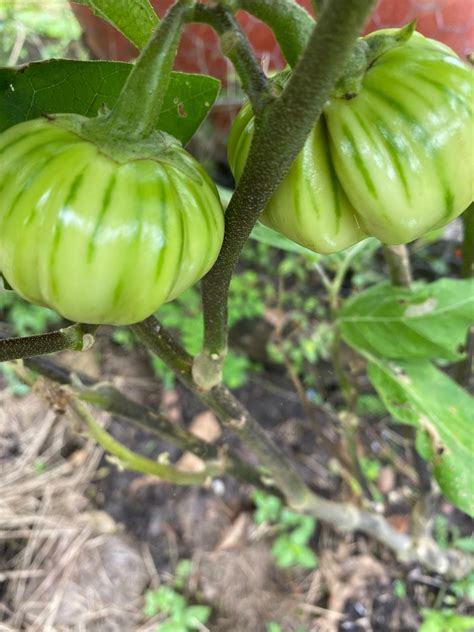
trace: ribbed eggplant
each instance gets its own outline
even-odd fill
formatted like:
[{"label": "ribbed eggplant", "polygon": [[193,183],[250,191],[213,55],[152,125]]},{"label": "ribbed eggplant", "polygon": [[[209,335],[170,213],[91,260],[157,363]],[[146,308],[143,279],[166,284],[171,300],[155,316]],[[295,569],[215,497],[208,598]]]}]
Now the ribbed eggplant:
[{"label": "ribbed eggplant", "polygon": [[[465,210],[473,199],[474,143],[473,109],[474,103],[473,72],[449,47],[405,29],[379,31],[361,39],[359,44],[367,49],[367,61],[357,90],[346,92],[338,86],[338,92],[330,99],[301,152],[267,206],[261,218],[262,222],[298,243],[320,253],[338,252],[371,234],[386,244],[407,243],[423,235],[429,230],[446,224]],[[228,151],[230,164],[237,181],[241,176],[249,151],[254,129],[254,119],[250,106],[246,104],[236,118],[229,138]]]}]

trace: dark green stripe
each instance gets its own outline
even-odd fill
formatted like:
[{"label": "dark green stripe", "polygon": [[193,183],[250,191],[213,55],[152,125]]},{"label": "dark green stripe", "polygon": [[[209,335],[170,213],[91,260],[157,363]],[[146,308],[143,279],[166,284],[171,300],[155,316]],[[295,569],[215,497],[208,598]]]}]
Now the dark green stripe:
[{"label": "dark green stripe", "polygon": [[367,189],[374,198],[378,200],[378,194],[374,183],[371,178],[368,170],[361,155],[358,150],[356,142],[351,131],[347,125],[343,125],[341,129],[346,141],[349,143],[351,150],[351,157],[353,160],[366,185]]},{"label": "dark green stripe", "polygon": [[412,132],[414,137],[425,145],[425,149],[430,151],[432,154],[432,141],[431,136],[419,121],[397,100],[378,89],[371,86],[370,88],[370,92],[375,95],[378,99],[382,101],[398,114],[408,126]]},{"label": "dark green stripe", "polygon": [[411,76],[422,82],[426,83],[439,91],[442,98],[447,96],[465,111],[468,115],[472,115],[472,110],[467,100],[460,94],[443,83],[428,77],[422,73],[413,73]]},{"label": "dark green stripe", "polygon": [[[468,115],[472,115],[472,110],[469,106],[469,97],[466,98],[461,92],[458,92],[441,81],[437,81],[421,72],[411,72],[409,78],[411,80],[416,78],[416,87],[422,82],[434,88],[439,94],[440,98],[445,102],[448,97],[451,102],[454,102],[453,106],[457,106]],[[433,110],[433,101],[428,93],[421,92],[411,83],[399,81],[399,84],[403,86],[410,94],[413,94],[425,104],[428,110]],[[442,76],[445,73],[438,73]],[[459,80],[463,81],[462,76]]]},{"label": "dark green stripe", "polygon": [[[33,139],[42,134],[51,132],[52,129],[44,128],[33,131],[26,129],[24,132],[2,147],[0,149],[0,155],[4,155],[8,151],[15,146],[26,139],[30,142]],[[44,143],[40,146],[44,148]],[[28,150],[31,151],[31,149]]]},{"label": "dark green stripe", "polygon": [[148,196],[145,192],[145,187],[142,188],[140,181],[136,181],[136,186],[135,197],[133,198],[135,207],[134,222],[134,230],[133,247],[138,251],[140,247],[144,222],[143,221],[144,212],[143,207],[142,200],[146,200]]},{"label": "dark green stripe", "polygon": [[325,153],[328,167],[333,199],[333,205],[337,218],[336,229],[338,232],[342,213],[340,196],[341,192],[341,187],[333,161],[330,148],[331,146],[331,141],[327,124],[323,116],[319,120],[322,127],[323,140],[322,138],[323,149]]},{"label": "dark green stripe", "polygon": [[431,135],[426,130],[397,100],[372,87],[370,87],[371,92],[397,112],[406,123],[411,130],[415,139],[423,145],[423,151],[431,156],[436,170],[436,174],[440,185],[443,189],[443,193],[445,201],[445,216],[448,216],[452,211],[452,201],[453,195],[448,184],[445,179],[445,175],[443,167],[440,161],[440,157],[439,153],[434,151]]},{"label": "dark green stripe", "polygon": [[[172,177],[167,173],[169,188],[174,189],[171,198],[170,211],[179,217],[179,223],[181,231],[181,237],[179,241],[180,245],[179,255],[172,284],[170,288],[170,292],[173,292],[176,286],[179,277],[181,273],[182,264],[184,256],[185,245],[189,247],[189,241],[187,227],[184,221],[182,209],[182,204],[181,199],[177,191]],[[188,250],[188,257],[190,257],[189,248]]]},{"label": "dark green stripe", "polygon": [[[127,248],[127,256],[123,256],[124,265],[121,271],[120,277],[114,289],[112,298],[113,306],[117,307],[122,299],[124,290],[127,286],[127,271],[135,266],[137,256],[139,256],[143,223],[143,207],[141,200],[147,198],[138,180],[136,183],[133,200],[135,209],[133,230],[134,232],[129,248]],[[135,261],[131,261],[134,256]]]},{"label": "dark green stripe", "polygon": [[454,209],[454,201],[455,197],[452,191],[447,187],[444,182],[445,186],[444,196],[445,206],[445,211],[443,216],[445,219],[450,217],[453,213]]},{"label": "dark green stripe", "polygon": [[50,279],[51,287],[51,292],[53,296],[57,296],[58,286],[56,273],[60,273],[60,270],[56,270],[56,261],[63,229],[62,218],[63,211],[68,209],[77,197],[77,194],[82,183],[86,169],[84,169],[74,178],[67,196],[58,215],[57,219],[54,225],[54,231],[49,260]]},{"label": "dark green stripe", "polygon": [[[9,206],[9,209],[4,218],[4,222],[8,222],[13,215],[21,199],[29,190],[33,185],[35,181],[50,164],[57,158],[57,154],[48,156],[45,160],[34,166],[35,167],[21,187],[12,201]],[[33,206],[28,216],[24,221],[24,225],[29,225],[36,212],[36,206]]]},{"label": "dark green stripe", "polygon": [[[207,198],[214,194],[219,200],[219,195],[215,188],[213,181],[209,177],[203,168],[202,171],[204,172],[201,174],[203,182],[199,189],[202,193],[202,200],[204,203],[203,209],[207,216],[208,205],[210,209],[212,206],[207,204]],[[218,224],[214,212],[209,211],[209,216],[211,220],[213,225],[210,230],[218,231]]]},{"label": "dark green stripe", "polygon": [[[209,214],[213,215],[212,211],[208,212],[208,196],[205,188],[208,184],[204,181],[202,186],[192,183],[189,187],[189,193],[193,194],[193,200],[196,208],[193,211],[193,213],[198,213],[203,217],[206,226],[205,243],[204,251],[205,253],[204,259],[201,265],[199,275],[199,277],[207,265],[207,261],[212,248],[212,237],[213,233],[216,229],[215,219],[212,227]],[[204,240],[204,236],[202,236],[203,242]]]},{"label": "dark green stripe", "polygon": [[[396,138],[384,120],[383,120],[374,109],[368,111],[368,117],[371,123],[375,125],[380,133],[383,143],[390,157],[392,163],[402,184],[407,201],[411,204],[411,196],[407,178],[404,171],[403,166],[400,160],[400,154],[406,153],[400,146]],[[370,138],[365,122],[358,112],[354,112],[360,126]]]},{"label": "dark green stripe", "polygon": [[161,170],[162,172],[162,177],[157,179],[158,193],[158,198],[160,202],[160,223],[162,234],[163,243],[158,255],[157,261],[155,267],[155,283],[159,282],[164,262],[164,258],[165,252],[168,246],[167,224],[168,224],[167,202],[166,195],[166,187],[163,181],[164,170],[162,166]]},{"label": "dark green stripe", "polygon": [[[0,193],[2,193],[6,187],[11,182],[10,177],[15,178],[16,174],[15,170],[21,168],[22,163],[25,163],[26,158],[31,167],[30,174],[27,179],[23,184],[11,204],[9,212],[6,214],[5,219],[9,218],[14,209],[14,205],[17,204],[22,194],[31,186],[32,182],[47,164],[57,156],[60,151],[53,153],[54,148],[61,150],[65,147],[63,140],[49,143],[46,148],[44,144],[40,144],[32,149],[28,148],[26,152],[22,153],[13,161],[9,165],[3,180],[0,184]],[[38,153],[41,158],[45,153],[45,149],[49,154],[43,161],[38,164],[32,164],[32,160]]]},{"label": "dark green stripe", "polygon": [[110,207],[110,203],[115,185],[116,181],[116,173],[114,172],[110,177],[103,197],[100,211],[93,233],[88,246],[87,261],[90,264],[94,258],[98,237],[102,227],[103,221]]},{"label": "dark green stripe", "polygon": [[114,289],[112,298],[112,302],[114,307],[117,307],[121,299],[122,299],[123,291],[126,286],[125,276],[124,278],[123,274],[118,281]]},{"label": "dark green stripe", "polygon": [[408,81],[412,78],[412,74],[407,77],[402,77],[398,76],[390,78],[394,84],[400,86],[400,88],[406,90],[408,96],[412,98],[413,95],[423,103],[428,109],[432,110],[433,104],[431,98],[424,92],[420,92],[414,84]]}]

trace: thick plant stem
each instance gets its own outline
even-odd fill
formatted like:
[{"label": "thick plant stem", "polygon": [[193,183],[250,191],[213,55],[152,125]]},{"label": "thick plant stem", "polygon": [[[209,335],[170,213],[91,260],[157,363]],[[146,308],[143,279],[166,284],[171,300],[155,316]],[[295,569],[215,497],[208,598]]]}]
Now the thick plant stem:
[{"label": "thick plant stem", "polygon": [[224,241],[218,260],[203,282],[203,304],[205,328],[205,354],[221,357],[225,353],[227,342],[227,307],[229,284],[242,249],[261,212],[286,174],[319,116],[356,42],[359,33],[373,5],[374,0],[332,0],[322,15],[310,38],[308,46],[279,98],[266,110],[260,123],[256,128],[247,163],[239,183],[226,211],[226,227]]},{"label": "thick plant stem", "polygon": [[189,16],[189,21],[209,24],[220,36],[221,50],[232,62],[241,80],[243,88],[248,96],[254,112],[258,116],[273,99],[274,95],[272,84],[263,71],[257,61],[246,36],[230,10],[220,5],[215,7],[199,4]]},{"label": "thick plant stem", "polygon": [[40,355],[53,353],[64,350],[85,351],[89,349],[94,343],[94,334],[97,327],[89,325],[76,324],[54,332],[27,337],[9,338],[0,340],[0,362],[15,360]]},{"label": "thick plant stem", "polygon": [[343,532],[360,531],[368,535],[392,550],[401,562],[408,563],[420,563],[431,570],[453,578],[464,576],[474,568],[474,558],[459,551],[442,549],[430,538],[414,539],[397,531],[380,515],[360,510],[351,504],[330,501],[313,492],[295,470],[283,451],[279,449],[257,423],[248,410],[224,387],[220,385],[207,392],[200,390],[192,381],[192,359],[153,317],[131,327],[146,346],[160,357],[177,375],[181,381],[215,412],[221,421],[238,435],[245,446],[255,454],[267,469],[269,477],[282,492],[289,507],[299,512],[309,514]]},{"label": "thick plant stem", "polygon": [[155,130],[159,117],[164,97],[169,84],[170,75],[176,54],[187,13],[194,4],[196,0],[179,0],[171,8],[162,20],[136,62],[110,114],[100,121],[100,130],[108,131],[112,134],[126,138],[141,139],[148,137]]},{"label": "thick plant stem", "polygon": [[294,68],[303,53],[312,33],[315,23],[313,19],[304,8],[294,2],[288,2],[288,0],[239,0],[239,6],[265,23],[271,28],[286,60],[290,66]]},{"label": "thick plant stem", "polygon": [[389,271],[389,275],[393,285],[400,287],[410,288],[412,282],[412,274],[408,250],[405,245],[384,245],[383,249],[384,255]]},{"label": "thick plant stem", "polygon": [[226,466],[225,473],[258,487],[277,493],[279,492],[262,482],[262,474],[243,460],[232,450],[225,447],[221,448],[202,440],[159,413],[130,399],[111,385],[93,380],[86,375],[76,372],[72,373],[69,369],[47,358],[35,357],[25,361],[25,367],[59,384],[71,386],[79,399],[103,410],[128,420],[134,425],[185,451],[189,451],[205,461],[215,461],[224,458]]}]

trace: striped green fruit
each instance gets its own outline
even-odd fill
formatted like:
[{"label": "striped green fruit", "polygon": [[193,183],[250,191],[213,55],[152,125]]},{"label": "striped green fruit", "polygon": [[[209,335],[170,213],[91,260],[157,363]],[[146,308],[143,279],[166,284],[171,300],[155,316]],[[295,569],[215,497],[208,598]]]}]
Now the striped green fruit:
[{"label": "striped green fruit", "polygon": [[[408,41],[382,53],[367,67],[358,94],[331,98],[298,157],[262,215],[262,222],[293,240],[317,252],[328,253],[343,249],[370,234],[388,244],[407,243],[433,229],[444,225],[464,211],[473,199],[474,149],[473,107],[474,103],[473,72],[449,47],[414,33]],[[250,106],[246,104],[237,117],[230,135],[228,149],[230,164],[236,179],[240,179],[249,151],[254,122]],[[367,44],[373,36],[395,31],[380,31],[365,38]]]},{"label": "striped green fruit", "polygon": [[134,323],[151,315],[161,304],[174,298],[202,277],[212,266],[220,250],[224,229],[223,212],[216,188],[201,166],[181,147],[173,146],[173,153],[179,156],[178,166],[169,160],[133,159],[122,161],[115,160],[78,135],[45,119],[38,119],[17,125],[0,135],[0,272],[15,291],[30,302],[52,308],[67,319],[84,323],[121,325]]}]

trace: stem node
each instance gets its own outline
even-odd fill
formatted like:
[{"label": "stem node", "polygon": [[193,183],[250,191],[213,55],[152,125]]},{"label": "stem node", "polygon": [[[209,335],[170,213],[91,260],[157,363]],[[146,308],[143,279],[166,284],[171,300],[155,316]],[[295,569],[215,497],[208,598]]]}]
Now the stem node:
[{"label": "stem node", "polygon": [[209,391],[214,387],[220,384],[222,380],[222,371],[225,354],[221,354],[213,353],[208,355],[204,352],[200,352],[195,358],[193,362],[192,371],[193,380],[201,391]]}]

